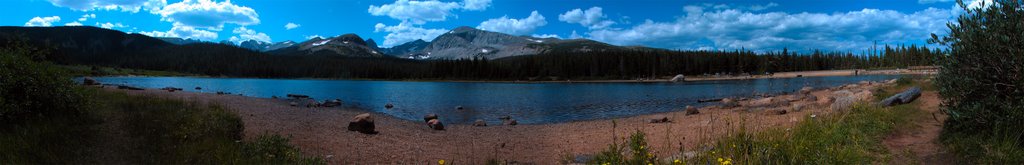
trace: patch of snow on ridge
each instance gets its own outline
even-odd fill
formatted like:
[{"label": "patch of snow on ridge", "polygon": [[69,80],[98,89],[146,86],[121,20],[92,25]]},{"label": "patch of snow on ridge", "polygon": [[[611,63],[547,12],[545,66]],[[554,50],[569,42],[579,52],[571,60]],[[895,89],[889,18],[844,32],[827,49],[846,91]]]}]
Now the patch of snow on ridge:
[{"label": "patch of snow on ridge", "polygon": [[481,52],[483,53],[487,53],[490,51],[487,49],[481,49]]},{"label": "patch of snow on ridge", "polygon": [[331,41],[330,39],[326,40],[325,40],[317,42],[312,44],[312,46],[319,46],[327,43]]},{"label": "patch of snow on ridge", "polygon": [[537,43],[543,43],[543,41],[541,40],[527,39],[527,40]]}]

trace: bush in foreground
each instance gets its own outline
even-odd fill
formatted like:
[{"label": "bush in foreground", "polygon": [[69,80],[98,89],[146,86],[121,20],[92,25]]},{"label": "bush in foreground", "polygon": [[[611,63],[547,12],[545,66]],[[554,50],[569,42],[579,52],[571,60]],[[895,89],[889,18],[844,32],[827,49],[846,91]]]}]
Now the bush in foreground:
[{"label": "bush in foreground", "polygon": [[[1021,0],[995,0],[993,4],[982,5],[987,7],[968,9],[958,18],[956,23],[949,23],[950,35],[945,37],[933,36],[932,42],[940,43],[950,47],[950,54],[940,59],[941,69],[936,80],[943,100],[944,110],[950,117],[944,125],[942,140],[950,150],[976,163],[1024,163],[1024,123],[1024,52],[1024,9]],[[961,8],[967,8],[961,1]]]}]

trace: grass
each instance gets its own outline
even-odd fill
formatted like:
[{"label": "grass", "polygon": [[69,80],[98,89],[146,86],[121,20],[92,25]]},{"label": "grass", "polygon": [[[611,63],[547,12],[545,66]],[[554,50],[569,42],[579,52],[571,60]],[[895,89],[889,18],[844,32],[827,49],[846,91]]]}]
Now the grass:
[{"label": "grass", "polygon": [[93,102],[89,105],[88,120],[74,120],[53,117],[42,120],[32,121],[6,129],[5,133],[0,135],[0,163],[7,164],[64,163],[170,164],[324,164],[322,159],[303,156],[296,148],[288,145],[288,138],[277,135],[260,135],[249,140],[242,140],[243,125],[239,117],[226,109],[213,105],[203,105],[175,100],[141,96],[131,96],[121,93],[93,90],[84,91]]},{"label": "grass", "polygon": [[[659,160],[643,148],[646,144],[643,132],[633,133],[623,147],[614,143],[607,149],[597,154],[593,162],[588,164],[865,164],[890,163],[903,164],[908,162],[888,162],[892,154],[882,145],[883,138],[908,124],[916,116],[925,115],[925,112],[917,108],[919,103],[914,103],[890,107],[882,107],[871,104],[859,104],[854,106],[851,111],[815,116],[804,116],[804,120],[791,128],[772,128],[757,132],[747,132],[744,122],[740,122],[740,126],[726,137],[722,137],[693,149],[680,148],[679,154],[691,152],[693,157],[668,160]],[[934,90],[928,83],[906,79],[897,80],[897,85],[876,91],[876,94],[887,96],[913,86],[921,86],[925,90]],[[881,100],[885,97],[875,97]]]}]

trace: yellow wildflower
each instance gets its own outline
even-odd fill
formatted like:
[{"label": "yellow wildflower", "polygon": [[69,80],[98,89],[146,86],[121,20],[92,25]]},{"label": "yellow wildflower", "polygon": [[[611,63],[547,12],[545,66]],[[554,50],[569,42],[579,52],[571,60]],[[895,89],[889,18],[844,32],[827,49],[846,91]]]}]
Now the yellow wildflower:
[{"label": "yellow wildflower", "polygon": [[718,162],[722,162],[725,160],[722,158],[718,158],[717,160]]},{"label": "yellow wildflower", "polygon": [[441,159],[443,160],[439,160],[438,163],[440,165],[444,165],[445,164],[445,160]]},{"label": "yellow wildflower", "polygon": [[677,163],[681,163],[681,160],[677,159],[676,159],[672,162],[679,164]]},{"label": "yellow wildflower", "polygon": [[722,162],[722,165],[731,165],[731,161],[727,161],[729,160]]}]

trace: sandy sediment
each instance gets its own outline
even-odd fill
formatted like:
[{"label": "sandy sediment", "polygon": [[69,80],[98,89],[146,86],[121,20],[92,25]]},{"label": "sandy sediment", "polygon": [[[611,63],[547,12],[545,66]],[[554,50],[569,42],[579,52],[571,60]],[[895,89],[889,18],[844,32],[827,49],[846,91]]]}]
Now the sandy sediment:
[{"label": "sandy sediment", "polygon": [[[647,134],[649,144],[658,156],[664,158],[679,154],[681,145],[690,150],[708,140],[734,133],[736,127],[744,124],[749,132],[767,128],[791,126],[812,114],[823,115],[830,112],[828,99],[836,89],[845,88],[856,91],[870,90],[886,84],[882,83],[861,84],[863,85],[814,90],[811,94],[817,97],[820,101],[794,100],[787,106],[760,108],[751,108],[752,101],[740,101],[740,107],[724,108],[713,106],[700,108],[700,114],[685,116],[684,107],[679,107],[677,111],[613,119],[534,125],[518,125],[512,126],[490,123],[485,127],[455,124],[446,124],[447,130],[441,131],[432,130],[421,121],[404,120],[379,113],[372,112],[378,134],[370,135],[346,130],[348,123],[355,115],[369,112],[359,109],[291,107],[286,100],[215,94],[153,90],[132,91],[106,88],[111,91],[125,92],[132,95],[145,95],[207,103],[216,103],[236,112],[241,116],[245,126],[245,137],[251,138],[264,133],[280,134],[291,137],[291,142],[308,155],[323,157],[331,164],[422,164],[435,163],[439,160],[461,164],[482,164],[488,160],[510,161],[541,164],[557,164],[567,155],[579,155],[594,154],[606,148],[616,138],[620,142],[632,132],[641,131]],[[672,121],[667,123],[650,123],[649,119],[657,116],[666,116]],[[792,98],[793,94],[773,97],[780,100]],[[804,105],[802,110],[796,111],[791,108],[797,104]],[[780,110],[787,110],[786,114],[776,114]]]}]

